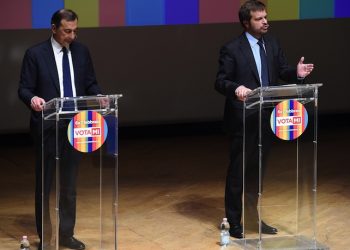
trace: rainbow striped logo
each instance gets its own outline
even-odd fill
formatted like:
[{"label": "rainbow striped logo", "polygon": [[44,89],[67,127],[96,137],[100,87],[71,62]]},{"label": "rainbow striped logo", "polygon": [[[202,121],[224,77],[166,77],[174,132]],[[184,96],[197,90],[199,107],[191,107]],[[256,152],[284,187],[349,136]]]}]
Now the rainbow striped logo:
[{"label": "rainbow striped logo", "polygon": [[308,122],[308,114],[303,104],[295,100],[287,100],[279,103],[274,109],[271,115],[270,123],[272,130],[277,137],[283,140],[293,140],[299,137],[305,130],[307,126]]},{"label": "rainbow striped logo", "polygon": [[82,111],[74,116],[70,122],[68,128],[67,133],[68,139],[71,145],[77,150],[81,152],[87,153],[92,152],[100,148],[103,144],[107,138],[108,130],[107,124],[104,118],[98,113],[94,111]]}]

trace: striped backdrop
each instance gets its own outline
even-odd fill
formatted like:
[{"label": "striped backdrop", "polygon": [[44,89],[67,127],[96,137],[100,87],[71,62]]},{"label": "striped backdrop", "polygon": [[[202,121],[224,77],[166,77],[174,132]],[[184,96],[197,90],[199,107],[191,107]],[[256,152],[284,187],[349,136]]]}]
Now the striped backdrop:
[{"label": "striped backdrop", "polygon": [[[238,22],[237,12],[244,0],[1,0],[0,7],[1,11],[0,20],[0,29],[14,29],[49,28],[52,13],[61,8],[69,8],[75,10],[79,16],[79,27],[107,27],[130,26],[159,25],[192,24],[221,23],[227,23]],[[308,19],[331,18],[343,18],[350,17],[350,0],[262,0],[268,6],[268,14],[269,20],[293,20]]]}]

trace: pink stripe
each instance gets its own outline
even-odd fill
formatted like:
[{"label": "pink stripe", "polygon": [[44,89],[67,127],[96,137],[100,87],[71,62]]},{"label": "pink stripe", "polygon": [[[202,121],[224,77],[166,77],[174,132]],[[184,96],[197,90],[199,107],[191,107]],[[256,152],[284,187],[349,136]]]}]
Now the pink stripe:
[{"label": "pink stripe", "polygon": [[238,11],[240,7],[240,0],[199,0],[199,23],[226,23],[239,22],[238,17]]},{"label": "pink stripe", "polygon": [[31,14],[32,16],[31,10],[32,6],[31,5],[31,1],[27,0],[2,0],[1,3],[0,27],[0,29],[22,29],[31,28],[32,26],[32,19]]},{"label": "pink stripe", "polygon": [[100,0],[99,5],[99,17],[100,27],[124,26],[125,24],[125,12],[126,10],[125,5],[125,1],[127,0]]}]

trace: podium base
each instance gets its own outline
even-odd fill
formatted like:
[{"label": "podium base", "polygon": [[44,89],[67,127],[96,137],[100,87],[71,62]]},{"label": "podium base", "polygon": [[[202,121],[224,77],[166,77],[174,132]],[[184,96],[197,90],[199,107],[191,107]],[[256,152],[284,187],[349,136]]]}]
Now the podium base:
[{"label": "podium base", "polygon": [[232,240],[232,244],[246,250],[258,250],[256,249],[263,250],[329,250],[330,248],[314,240],[307,238],[303,236],[285,236],[277,237],[276,236],[269,238],[264,238],[260,243],[258,239],[246,239]]}]

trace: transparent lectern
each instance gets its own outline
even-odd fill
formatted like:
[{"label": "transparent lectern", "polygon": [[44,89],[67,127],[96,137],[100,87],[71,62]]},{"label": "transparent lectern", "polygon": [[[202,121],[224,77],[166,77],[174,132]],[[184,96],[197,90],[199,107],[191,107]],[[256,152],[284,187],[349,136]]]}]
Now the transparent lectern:
[{"label": "transparent lectern", "polygon": [[118,196],[118,100],[122,95],[102,95],[100,96],[90,96],[67,98],[55,98],[46,103],[42,112],[42,237],[43,249],[59,249],[60,245],[64,247],[67,243],[65,239],[73,235],[84,243],[87,249],[117,249],[117,218]]},{"label": "transparent lectern", "polygon": [[[244,134],[243,157],[243,195],[242,200],[243,206],[242,219],[244,238],[233,242],[245,249],[279,249],[290,250],[329,249],[316,241],[317,169],[317,130],[318,90],[323,84],[309,84],[307,85],[284,85],[258,88],[251,92],[244,103],[243,117]],[[269,226],[276,227],[278,231],[275,235]]]}]

